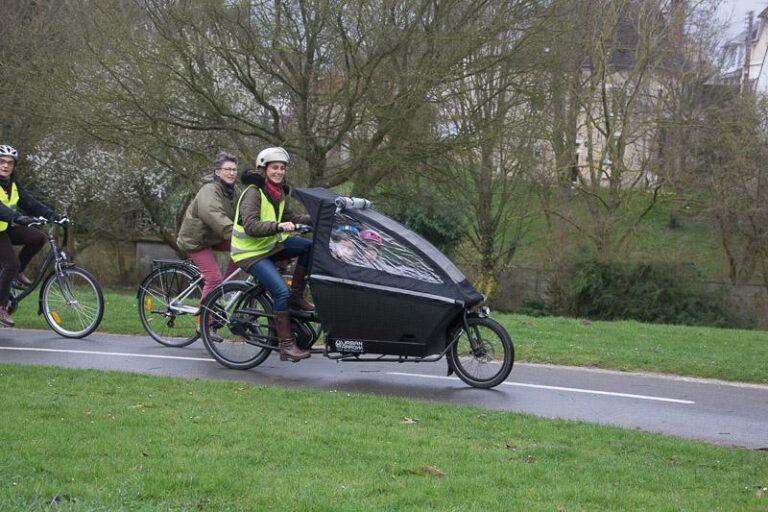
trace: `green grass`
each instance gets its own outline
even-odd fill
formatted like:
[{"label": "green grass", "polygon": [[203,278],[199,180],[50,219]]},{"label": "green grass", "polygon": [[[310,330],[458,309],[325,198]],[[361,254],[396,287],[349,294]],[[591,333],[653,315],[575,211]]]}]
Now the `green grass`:
[{"label": "green grass", "polygon": [[533,362],[597,367],[629,371],[645,371],[768,384],[766,365],[768,358],[768,332],[764,331],[650,324],[633,321],[592,321],[555,317],[533,318],[520,315],[499,314],[495,316],[511,334],[516,344],[517,359]]},{"label": "green grass", "polygon": [[[120,334],[129,334],[146,335],[138,316],[136,290],[104,290],[105,312],[98,331]],[[35,292],[20,303],[17,311],[12,315],[17,327],[36,329],[45,329],[49,328],[43,317],[37,314],[38,306],[38,296]]]},{"label": "green grass", "polygon": [[[643,261],[663,259],[667,261],[692,264],[701,274],[704,280],[728,281],[728,269],[718,230],[706,212],[706,201],[671,195],[662,195],[654,207],[633,231],[623,257]],[[516,266],[538,268],[548,266],[551,252],[549,237],[543,215],[537,213],[529,230],[523,238],[512,262]],[[629,202],[615,220],[615,233],[624,233],[627,222],[634,221],[647,205],[648,198],[645,192],[627,195]],[[578,224],[589,225],[594,222],[580,199],[573,202],[573,215]],[[582,243],[580,251],[595,249],[580,233],[572,233],[571,243]],[[670,216],[674,207],[678,209],[681,226],[675,229],[669,227]],[[532,203],[527,211],[538,212],[539,205]]]},{"label": "green grass", "polygon": [[234,382],[209,382],[83,370],[0,365],[0,392],[4,398],[0,421],[3,456],[0,460],[0,510],[164,510],[187,511],[252,510],[543,510],[747,510],[764,511],[768,505],[764,489],[768,484],[768,454],[583,423],[545,420],[516,414],[352,394],[287,390]]},{"label": "green grass", "polygon": [[672,203],[662,201],[649,214],[639,226],[633,246],[634,248],[633,257],[640,259],[657,258],[662,254],[668,261],[692,263],[705,279],[728,281],[728,272],[724,251],[720,243],[720,234],[711,220],[707,218],[700,205],[694,202],[680,204],[681,227],[674,229],[669,228]]},{"label": "green grass", "polygon": [[[494,313],[493,317],[506,326],[516,345],[516,359],[520,361],[581,366],[591,366],[628,371],[645,371],[768,384],[768,373],[765,369],[768,358],[768,331],[746,330],[648,324],[632,321],[588,321],[569,318],[537,318],[511,314]],[[105,292],[106,309],[99,331],[111,333],[145,335],[138,318],[135,293],[130,291]],[[22,302],[14,317],[19,327],[47,329],[47,323],[36,313],[37,304],[35,300],[28,299]]]}]

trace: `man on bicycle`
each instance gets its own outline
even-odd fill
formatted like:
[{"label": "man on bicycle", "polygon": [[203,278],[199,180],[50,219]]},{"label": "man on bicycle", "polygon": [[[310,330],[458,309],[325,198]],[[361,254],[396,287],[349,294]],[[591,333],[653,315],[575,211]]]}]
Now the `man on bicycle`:
[{"label": "man on bicycle", "polygon": [[[65,218],[63,215],[57,214],[44,204],[34,199],[18,181],[14,172],[18,159],[18,151],[9,145],[0,145],[0,267],[0,326],[13,327],[15,323],[8,312],[8,305],[12,283],[15,278],[23,285],[29,285],[33,282],[23,272],[33,257],[47,242],[46,236],[40,231],[28,226],[34,221],[34,217],[44,217],[50,220],[59,221]],[[23,246],[18,256],[13,248],[14,244]]]}]

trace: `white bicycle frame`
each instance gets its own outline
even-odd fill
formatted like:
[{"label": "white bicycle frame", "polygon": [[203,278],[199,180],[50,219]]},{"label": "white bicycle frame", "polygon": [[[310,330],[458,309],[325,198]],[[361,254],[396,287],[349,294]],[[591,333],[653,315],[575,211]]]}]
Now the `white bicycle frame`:
[{"label": "white bicycle frame", "polygon": [[[200,307],[185,305],[181,303],[188,298],[192,294],[196,287],[203,279],[203,275],[201,273],[195,280],[191,282],[189,286],[178,295],[169,301],[168,308],[176,312],[196,315],[200,313]],[[241,270],[237,269],[226,277],[221,283],[232,280]],[[227,304],[228,307],[238,298],[237,296],[232,299],[232,302]],[[253,278],[249,275],[248,279],[249,283]]]}]

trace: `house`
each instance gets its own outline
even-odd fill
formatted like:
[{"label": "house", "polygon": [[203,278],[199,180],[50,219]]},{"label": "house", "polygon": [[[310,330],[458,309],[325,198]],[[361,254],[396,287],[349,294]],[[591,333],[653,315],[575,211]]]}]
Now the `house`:
[{"label": "house", "polygon": [[722,48],[719,74],[714,82],[721,84],[739,85],[741,92],[755,92],[768,93],[768,67],[766,63],[768,55],[768,6],[755,17],[753,11],[748,12],[745,30],[733,38],[726,41]]}]

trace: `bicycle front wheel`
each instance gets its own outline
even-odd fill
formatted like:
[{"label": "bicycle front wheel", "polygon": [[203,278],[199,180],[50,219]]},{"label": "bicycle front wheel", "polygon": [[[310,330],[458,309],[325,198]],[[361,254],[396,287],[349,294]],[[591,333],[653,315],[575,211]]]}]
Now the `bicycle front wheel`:
[{"label": "bicycle front wheel", "polygon": [[460,379],[471,386],[481,388],[491,388],[503,382],[508,376],[512,369],[514,362],[514,347],[511,339],[505,328],[497,322],[489,318],[472,317],[467,319],[468,332],[464,325],[459,326],[452,334],[450,339],[453,343],[448,353],[449,362]]},{"label": "bicycle front wheel", "polygon": [[104,311],[104,301],[102,289],[92,274],[79,267],[72,266],[63,268],[60,274],[53,272],[46,278],[41,291],[41,303],[43,316],[53,331],[66,338],[82,338],[89,335],[97,329],[102,319]]},{"label": "bicycle front wheel", "polygon": [[199,307],[202,291],[202,280],[199,275],[185,268],[174,266],[157,268],[150,273],[141,284],[138,295],[138,311],[141,323],[147,333],[160,344],[171,347],[185,347],[198,339]]},{"label": "bicycle front wheel", "polygon": [[246,370],[261,364],[269,355],[273,347],[277,348],[271,305],[269,299],[261,287],[240,281],[224,283],[212,291],[203,302],[200,320],[202,339],[211,356],[224,366],[234,369]]}]

